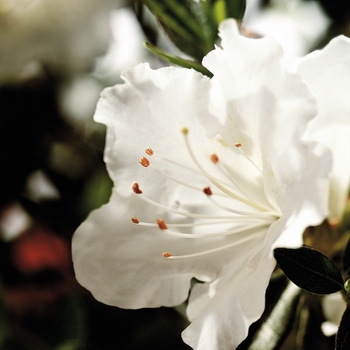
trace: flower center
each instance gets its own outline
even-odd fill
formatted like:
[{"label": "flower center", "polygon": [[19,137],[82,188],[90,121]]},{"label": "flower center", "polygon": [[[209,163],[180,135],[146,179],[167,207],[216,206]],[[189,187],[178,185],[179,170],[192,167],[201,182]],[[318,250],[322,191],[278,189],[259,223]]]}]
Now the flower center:
[{"label": "flower center", "polygon": [[[212,215],[198,213],[167,206],[153,200],[145,195],[136,181],[132,185],[132,190],[138,197],[153,207],[162,209],[163,213],[172,214],[191,219],[189,223],[166,222],[160,217],[156,222],[142,222],[136,217],[132,217],[132,222],[138,225],[148,227],[157,227],[165,234],[179,238],[194,239],[206,239],[216,237],[228,237],[239,236],[228,243],[215,248],[191,254],[179,255],[174,255],[168,252],[162,252],[164,257],[172,259],[183,259],[208,254],[239,245],[255,238],[267,229],[274,221],[280,217],[280,213],[271,206],[260,202],[251,197],[238,183],[228,168],[220,162],[220,158],[216,153],[208,154],[208,158],[220,173],[213,174],[209,167],[200,161],[192,147],[188,136],[189,132],[187,128],[183,128],[182,132],[187,151],[196,169],[167,158],[159,154],[150,148],[144,150],[147,156],[156,158],[161,162],[170,164],[184,171],[191,172],[195,175],[201,174],[209,185],[201,187],[182,180],[178,176],[174,176],[155,165],[145,155],[138,161],[143,167],[152,169],[160,174],[166,179],[178,185],[201,193],[207,200],[209,205],[215,208]],[[263,171],[243,152],[241,143],[237,142],[234,148],[254,167],[261,177]],[[183,227],[188,229],[201,228],[200,232],[182,232]],[[206,231],[211,225],[218,229],[211,232]],[[227,229],[228,225],[232,227]]]}]

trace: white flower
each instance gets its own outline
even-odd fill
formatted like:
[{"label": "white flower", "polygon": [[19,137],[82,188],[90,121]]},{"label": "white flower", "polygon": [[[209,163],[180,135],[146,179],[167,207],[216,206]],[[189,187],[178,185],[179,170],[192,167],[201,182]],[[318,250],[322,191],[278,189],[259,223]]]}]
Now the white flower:
[{"label": "white flower", "polygon": [[328,151],[322,145],[301,140],[307,124],[316,114],[315,101],[298,74],[289,73],[283,64],[283,51],[273,39],[248,39],[240,36],[233,19],[221,24],[222,49],[217,48],[204,58],[204,65],[215,75],[211,80],[192,70],[170,67],[152,71],[146,63],[123,72],[124,84],[103,91],[94,119],[107,125],[105,162],[115,186],[109,203],[91,214],[75,233],[73,240],[73,260],[78,281],[92,292],[97,299],[107,304],[128,308],[172,306],[187,300],[192,278],[202,282],[194,285],[189,298],[188,315],[192,323],[183,333],[183,340],[195,349],[233,349],[246,337],[250,324],[259,318],[263,312],[265,291],[275,264],[272,251],[276,245],[297,246],[302,243],[302,233],[307,226],[320,224],[327,212],[328,174],[331,163]]},{"label": "white flower", "polygon": [[316,51],[301,59],[299,65],[298,70],[302,76],[305,82],[316,98],[318,107],[318,116],[309,124],[309,136],[315,140],[324,143],[333,152],[333,166],[331,174],[330,192],[329,201],[329,222],[337,224],[342,218],[349,192],[350,182],[350,69],[350,39],[343,36],[340,36],[332,40],[326,48],[321,51]]},{"label": "white flower", "polygon": [[0,0],[0,83],[22,78],[22,76],[33,74],[43,66],[66,72],[90,68],[93,63],[93,58],[104,53],[107,48],[109,36],[108,19],[112,4],[110,0],[95,1],[91,0]]},{"label": "white flower", "polygon": [[314,44],[323,37],[330,24],[330,20],[325,14],[319,2],[315,1],[289,0],[271,0],[268,6],[263,7],[261,0],[248,0],[246,12],[243,22],[247,29],[263,36],[270,36],[277,40],[281,45],[292,57],[297,56],[302,56],[308,53]]},{"label": "white flower", "polygon": [[337,292],[329,295],[324,296],[322,299],[322,305],[323,311],[326,321],[322,323],[322,330],[325,335],[329,336],[333,335],[337,332],[342,316],[345,311],[347,306],[342,296],[341,292]]}]

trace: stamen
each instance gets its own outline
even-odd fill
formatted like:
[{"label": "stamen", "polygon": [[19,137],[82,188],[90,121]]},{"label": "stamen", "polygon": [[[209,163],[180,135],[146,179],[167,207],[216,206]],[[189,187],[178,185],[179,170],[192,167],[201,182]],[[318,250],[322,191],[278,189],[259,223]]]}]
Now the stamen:
[{"label": "stamen", "polygon": [[132,185],[132,190],[135,191],[133,192],[137,194],[141,194],[143,193],[141,189],[139,187],[138,183],[134,182]]},{"label": "stamen", "polygon": [[133,223],[138,224],[139,224],[139,221],[137,217],[132,217],[131,219]]},{"label": "stamen", "polygon": [[186,133],[184,133],[186,145],[189,153],[194,162],[201,171],[206,178],[210,181],[218,188],[229,196],[234,198],[250,206],[259,210],[265,211],[266,209],[255,203],[234,193],[226,188],[208,173],[201,165],[196,158],[191,147],[187,136],[188,131],[188,129]]},{"label": "stamen", "polygon": [[237,147],[241,147],[242,146],[241,143],[235,143],[234,146]]},{"label": "stamen", "polygon": [[234,185],[237,190],[249,200],[259,205],[262,211],[270,211],[270,207],[266,206],[266,205],[261,203],[261,202],[258,203],[257,199],[252,199],[251,195],[247,194],[245,190],[244,191],[240,185],[235,181],[237,175],[233,173],[231,168],[224,163],[222,161],[219,165],[221,172],[226,175],[227,179]]},{"label": "stamen", "polygon": [[171,180],[175,182],[188,188],[190,188],[198,191],[202,191],[202,189],[198,187],[189,184],[189,183],[181,181],[179,179],[172,176],[158,168],[152,164],[150,164],[150,167],[159,173]]},{"label": "stamen", "polygon": [[[173,165],[175,165],[183,169],[185,169],[192,172],[203,175],[201,171],[197,169],[192,169],[194,168],[189,167],[177,162],[172,159],[170,159],[156,153],[154,153],[154,156],[160,159]],[[178,180],[177,180],[169,175],[154,167],[154,165],[153,164],[153,168],[157,171],[179,183],[184,184]],[[224,181],[216,179],[217,178],[213,177],[216,181],[221,181],[222,184],[226,186],[230,186],[230,184],[224,182]],[[214,193],[217,195],[226,196],[226,194],[221,192],[219,193]],[[196,187],[193,187],[188,185],[189,188],[193,188],[201,191],[203,190]]]},{"label": "stamen", "polygon": [[183,127],[181,130],[184,135],[187,135],[188,133],[188,128],[187,127]]},{"label": "stamen", "polygon": [[192,258],[216,252],[236,246],[244,243],[252,239],[261,234],[261,231],[257,231],[257,232],[239,240],[223,246],[216,248],[200,252],[192,254],[182,255],[175,256],[168,252],[166,252],[162,253],[164,257],[172,259],[181,259]]},{"label": "stamen", "polygon": [[[200,222],[184,223],[180,223],[172,224],[166,223],[167,227],[174,227],[178,228],[185,227],[207,226],[211,225],[215,225],[217,226],[221,224],[228,224],[233,222],[233,220],[237,221],[236,218],[232,217],[230,219],[226,218],[224,219],[206,222]],[[143,222],[139,222],[138,224],[139,226],[154,227],[159,227],[157,223]],[[238,217],[239,220],[242,217]],[[245,222],[244,219],[243,222]]]},{"label": "stamen", "polygon": [[211,191],[210,187],[207,187],[203,189],[203,191],[207,196],[211,196],[212,195],[212,191]]},{"label": "stamen", "polygon": [[216,154],[212,154],[210,157],[210,160],[215,164],[217,164],[219,160],[219,158]]},{"label": "stamen", "polygon": [[245,153],[241,147],[241,143],[239,147],[238,147],[240,152],[254,167],[261,173],[262,173],[262,169]]},{"label": "stamen", "polygon": [[159,228],[162,230],[167,230],[168,228],[164,220],[162,219],[157,219],[157,223]]},{"label": "stamen", "polygon": [[150,156],[151,156],[155,153],[154,152],[151,148],[147,148],[145,151],[146,154]]},{"label": "stamen", "polygon": [[142,166],[147,167],[150,165],[150,162],[147,158],[143,157],[139,160],[139,162]]},{"label": "stamen", "polygon": [[190,239],[205,239],[209,238],[218,237],[230,236],[239,233],[241,233],[249,231],[253,229],[261,228],[261,230],[264,226],[266,229],[270,225],[266,222],[261,222],[257,223],[248,225],[242,225],[233,229],[225,231],[212,232],[208,233],[188,233],[180,232],[169,230],[168,229],[162,230],[165,234],[176,237]]},{"label": "stamen", "polygon": [[250,212],[233,209],[229,207],[223,205],[214,200],[211,196],[210,198],[209,198],[211,202],[220,208],[226,211],[239,215],[243,215],[248,217],[252,216],[256,217],[260,217],[268,219],[270,218],[273,219],[277,219],[275,218],[280,216],[279,215],[277,212],[265,212],[267,211],[261,212]]},{"label": "stamen", "polygon": [[[194,218],[215,219],[219,219],[238,220],[247,221],[253,219],[257,219],[261,220],[261,216],[257,216],[253,215],[249,216],[249,218],[242,216],[232,216],[234,215],[228,216],[210,215],[202,214],[198,214],[182,211],[167,207],[152,200],[144,195],[140,195],[139,198],[152,205],[168,212],[174,213],[182,216]],[[133,189],[136,194],[142,194],[142,192],[139,188],[137,183],[133,183]],[[141,192],[136,192],[139,191]]]}]

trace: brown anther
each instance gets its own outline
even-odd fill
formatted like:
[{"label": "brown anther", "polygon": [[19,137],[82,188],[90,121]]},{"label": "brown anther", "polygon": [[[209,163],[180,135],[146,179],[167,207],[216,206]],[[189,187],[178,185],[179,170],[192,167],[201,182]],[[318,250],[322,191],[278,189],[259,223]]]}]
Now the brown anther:
[{"label": "brown anther", "polygon": [[139,224],[139,221],[137,217],[132,217],[131,219],[133,223],[138,224]]},{"label": "brown anther", "polygon": [[242,146],[241,143],[235,143],[235,145],[234,143],[235,147],[241,147]]},{"label": "brown anther", "polygon": [[219,160],[219,158],[216,154],[212,154],[210,157],[210,160],[215,164],[217,164]]},{"label": "brown anther", "polygon": [[143,157],[139,160],[139,162],[142,166],[147,167],[150,165],[150,162],[147,158]]},{"label": "brown anther", "polygon": [[159,228],[162,230],[167,230],[167,226],[164,220],[162,219],[157,219],[157,223]]},{"label": "brown anther", "polygon": [[151,156],[155,153],[154,152],[151,148],[147,148],[145,151],[146,154],[150,156]]},{"label": "brown anther", "polygon": [[212,191],[211,191],[210,187],[205,187],[204,189],[203,187],[203,191],[207,196],[211,196],[212,195]]},{"label": "brown anther", "polygon": [[168,258],[172,256],[172,254],[168,252],[164,252],[162,253],[163,257]]},{"label": "brown anther", "polygon": [[136,182],[132,184],[132,189],[134,192],[134,193],[138,194],[142,194],[142,191],[139,187],[138,182],[137,184]]}]

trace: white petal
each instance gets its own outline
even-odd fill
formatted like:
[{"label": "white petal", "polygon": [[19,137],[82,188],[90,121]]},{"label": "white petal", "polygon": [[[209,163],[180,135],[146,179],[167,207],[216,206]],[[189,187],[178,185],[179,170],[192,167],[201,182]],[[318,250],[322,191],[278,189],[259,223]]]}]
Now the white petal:
[{"label": "white petal", "polygon": [[312,121],[309,126],[311,137],[315,140],[322,142],[330,148],[333,153],[334,162],[331,177],[331,185],[329,209],[330,210],[329,219],[339,221],[342,216],[350,183],[350,69],[350,38],[339,37],[332,40],[330,44],[321,51],[317,51],[307,56],[300,61],[299,70],[308,86],[314,94],[316,98],[319,110],[317,118]]},{"label": "white petal", "polygon": [[[130,195],[130,186],[133,181],[138,181],[143,188],[146,184],[151,192],[160,192],[161,187],[165,188],[169,185],[162,176],[140,166],[137,162],[142,156],[146,156],[145,150],[150,147],[156,152],[174,161],[180,160],[185,165],[193,165],[185,146],[184,138],[181,129],[187,126],[193,135],[202,134],[201,140],[205,141],[203,131],[196,118],[196,114],[206,109],[207,99],[206,91],[209,87],[209,79],[194,71],[171,67],[152,71],[147,64],[141,64],[132,69],[126,70],[121,77],[127,82],[112,88],[105,89],[97,106],[95,120],[107,125],[107,138],[105,152],[105,160],[110,176],[118,185],[116,190],[123,195]],[[172,176],[185,176],[182,168],[172,167]],[[161,168],[166,171],[170,166],[164,161]],[[191,173],[192,177],[196,178],[195,174]],[[148,159],[153,162],[153,158]]]},{"label": "white petal", "polygon": [[[235,142],[240,142],[245,152],[259,165],[266,161],[270,164],[274,177],[279,185],[291,182],[305,165],[306,146],[299,142],[300,137],[305,131],[304,125],[316,115],[316,106],[315,101],[303,82],[299,74],[290,73],[283,63],[283,53],[278,43],[271,38],[256,39],[246,38],[237,34],[232,29],[234,20],[226,20],[220,27],[221,36],[225,39],[224,49],[217,48],[204,58],[203,63],[213,74],[211,95],[213,104],[209,107],[211,112],[218,118],[208,121],[202,118],[209,136],[219,133],[233,147]],[[229,27],[230,33],[224,32]]]},{"label": "white petal", "polygon": [[[144,307],[173,306],[181,303],[187,298],[192,278],[207,282],[213,281],[218,275],[223,266],[227,266],[234,256],[242,253],[242,259],[247,260],[247,254],[240,246],[194,258],[174,260],[164,258],[161,253],[166,250],[176,254],[187,254],[214,248],[236,241],[236,237],[231,238],[201,239],[200,240],[170,237],[157,228],[149,228],[141,227],[132,223],[130,218],[133,212],[139,212],[155,221],[160,212],[156,212],[147,204],[140,203],[137,197],[126,198],[114,193],[109,203],[98,210],[93,212],[74,234],[72,246],[74,266],[77,279],[81,284],[91,291],[95,298],[105,303],[121,307],[134,309]],[[249,248],[251,252],[257,244],[251,244]],[[234,268],[240,268],[240,264],[233,264]]]},{"label": "white petal", "polygon": [[[252,269],[243,264],[239,272],[235,264],[225,267],[224,277],[214,282],[218,285],[210,294],[214,294],[201,313],[194,319],[189,327],[182,334],[184,341],[197,350],[210,350],[214,349],[227,350],[234,349],[244,340],[248,333],[249,326],[260,317],[264,309],[265,299],[265,292],[272,272],[275,266],[275,261],[271,256],[265,258],[263,263],[256,269]],[[190,300],[190,308],[192,300],[197,298],[201,295],[203,287],[198,284],[193,291]],[[238,261],[239,257],[235,256]]]}]

